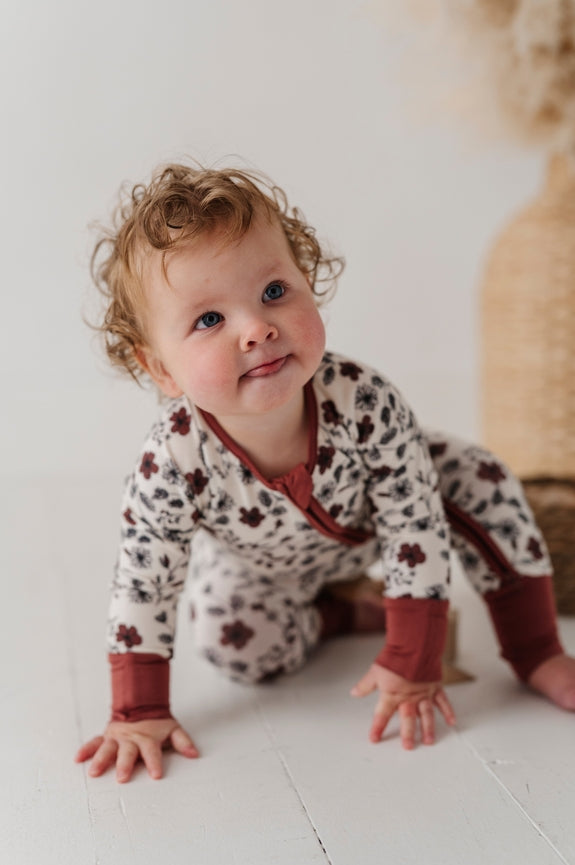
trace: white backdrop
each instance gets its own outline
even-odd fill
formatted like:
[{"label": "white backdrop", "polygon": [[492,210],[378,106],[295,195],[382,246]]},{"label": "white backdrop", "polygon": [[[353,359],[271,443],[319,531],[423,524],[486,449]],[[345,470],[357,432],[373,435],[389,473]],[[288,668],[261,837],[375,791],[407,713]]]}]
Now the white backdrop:
[{"label": "white backdrop", "polygon": [[49,3],[24,1],[3,5],[0,28],[0,77],[2,92],[2,205],[0,209],[5,304],[1,327],[3,414],[1,431],[4,473],[127,473],[156,408],[155,397],[112,374],[81,317],[93,307],[88,272],[91,220],[107,218],[120,182],[145,178],[156,163],[188,154],[210,163],[234,153],[273,176],[348,265],[327,315],[330,346],[382,368],[402,387],[422,421],[468,436],[479,436],[477,316],[478,286],[482,259],[498,227],[535,192],[541,174],[540,159],[513,149],[495,149],[466,137],[456,122],[414,121],[407,106],[411,98],[397,70],[406,43],[373,15],[373,3],[338,0],[165,0],[161,4],[132,0],[55,0]]}]

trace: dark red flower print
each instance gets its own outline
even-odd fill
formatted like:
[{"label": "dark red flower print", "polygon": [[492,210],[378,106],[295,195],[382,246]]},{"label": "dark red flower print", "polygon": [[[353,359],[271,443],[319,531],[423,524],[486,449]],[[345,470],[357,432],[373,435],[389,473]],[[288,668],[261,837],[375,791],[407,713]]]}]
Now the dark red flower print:
[{"label": "dark red flower print", "polygon": [[362,368],[352,362],[340,362],[340,369],[341,375],[345,377],[349,377],[353,381],[357,381],[359,377],[359,374],[363,372]]},{"label": "dark red flower print", "polygon": [[438,457],[443,455],[447,449],[447,444],[443,442],[439,443],[435,443],[430,445],[429,450],[431,457]]},{"label": "dark red flower print", "polygon": [[178,433],[181,435],[185,435],[189,433],[191,420],[191,416],[183,407],[177,412],[172,413],[170,419],[172,423],[171,431],[174,433]]},{"label": "dark red flower print", "polygon": [[152,474],[158,472],[158,466],[155,464],[154,459],[155,456],[153,452],[144,453],[140,467],[140,471],[148,481]]},{"label": "dark red flower print", "polygon": [[241,518],[240,517],[241,522],[255,528],[260,525],[260,524],[265,517],[265,515],[260,512],[259,508],[255,507],[251,508],[248,512],[246,508],[242,507],[240,508]]},{"label": "dark red flower print", "polygon": [[388,466],[384,465],[378,467],[373,470],[373,474],[374,478],[378,481],[382,481],[386,479],[392,473],[392,469]]},{"label": "dark red flower print", "polygon": [[326,423],[338,424],[341,420],[341,416],[338,412],[335,403],[331,400],[327,400],[322,403],[321,407],[323,411],[324,419]]},{"label": "dark red flower print", "polygon": [[240,650],[251,640],[255,633],[254,630],[238,619],[231,624],[222,625],[222,634],[220,641],[220,645],[233,645],[235,649]]},{"label": "dark red flower print", "polygon": [[364,443],[369,439],[375,428],[373,424],[369,415],[364,415],[361,421],[357,425],[359,436],[358,443]]},{"label": "dark red flower print", "polygon": [[123,517],[130,525],[136,525],[136,521],[134,519],[130,508],[127,508],[125,512],[124,510]]},{"label": "dark red flower print", "polygon": [[130,627],[124,624],[120,624],[116,634],[116,640],[124,643],[127,648],[131,648],[136,645],[140,645],[142,642],[142,638],[139,634],[136,628],[132,626]]},{"label": "dark red flower print", "polygon": [[539,542],[535,537],[531,537],[528,543],[527,549],[532,555],[535,560],[539,560],[543,558],[543,553]]},{"label": "dark red flower print", "polygon": [[192,473],[186,473],[185,478],[190,486],[193,495],[200,495],[208,483],[208,479],[199,468]]},{"label": "dark red flower print", "polygon": [[417,565],[426,561],[426,556],[419,545],[420,544],[402,544],[400,551],[398,554],[398,562],[406,561],[409,567],[413,568]]},{"label": "dark red flower print", "polygon": [[331,467],[335,453],[335,449],[332,447],[320,446],[317,458],[317,463],[321,474],[323,474],[327,469]]},{"label": "dark red flower print", "polygon": [[489,463],[482,461],[477,472],[477,477],[486,480],[496,483],[505,479],[506,475],[499,464],[496,461]]}]

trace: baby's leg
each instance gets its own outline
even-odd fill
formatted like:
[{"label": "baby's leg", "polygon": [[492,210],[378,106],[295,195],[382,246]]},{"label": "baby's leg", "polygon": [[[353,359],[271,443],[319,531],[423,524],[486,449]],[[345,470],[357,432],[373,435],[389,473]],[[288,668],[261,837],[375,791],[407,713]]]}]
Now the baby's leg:
[{"label": "baby's leg", "polygon": [[517,676],[564,708],[575,709],[575,660],[565,655],[558,637],[552,585],[552,567],[544,541],[518,480],[506,466],[485,449],[443,435],[431,434],[428,439],[433,460],[439,475],[440,488],[451,527],[453,545],[459,554],[465,573],[486,602],[504,658],[509,661]]},{"label": "baby's leg", "polygon": [[194,564],[192,586],[192,609],[195,642],[202,655],[232,679],[248,683],[262,682],[273,678],[282,673],[291,673],[302,667],[319,641],[322,626],[320,613],[310,598],[303,597],[296,581],[254,574],[234,558],[207,544]]}]

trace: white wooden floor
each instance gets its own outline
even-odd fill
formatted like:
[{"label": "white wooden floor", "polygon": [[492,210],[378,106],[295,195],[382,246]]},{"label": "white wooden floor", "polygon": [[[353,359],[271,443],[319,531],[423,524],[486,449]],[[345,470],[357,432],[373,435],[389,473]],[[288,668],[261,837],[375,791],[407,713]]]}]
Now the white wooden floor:
[{"label": "white wooden floor", "polygon": [[[575,716],[556,709],[517,685],[497,656],[481,604],[466,587],[456,587],[456,602],[462,616],[460,663],[478,676],[475,682],[449,688],[460,722],[454,731],[441,726],[438,744],[409,753],[400,750],[396,725],[385,742],[373,746],[367,739],[372,703],[349,698],[349,689],[379,648],[380,637],[340,639],[324,646],[303,673],[267,686],[248,688],[222,680],[207,664],[194,658],[190,627],[182,616],[174,673],[174,711],[194,737],[204,756],[195,762],[168,754],[165,779],[154,782],[140,769],[132,783],[119,787],[111,774],[94,780],[72,758],[77,745],[103,728],[108,710],[107,673],[103,641],[108,582],[115,553],[119,488],[116,480],[2,481],[2,570],[4,590],[2,622],[0,861],[9,865],[158,865],[222,865],[312,865],[385,865],[391,863],[426,865],[540,865],[575,862]],[[561,621],[567,647],[575,653],[575,619]]]}]

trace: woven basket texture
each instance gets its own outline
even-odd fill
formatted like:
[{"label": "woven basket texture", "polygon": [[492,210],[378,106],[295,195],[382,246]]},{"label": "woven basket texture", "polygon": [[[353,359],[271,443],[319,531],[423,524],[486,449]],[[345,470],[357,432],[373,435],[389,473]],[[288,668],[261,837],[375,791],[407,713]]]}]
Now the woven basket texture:
[{"label": "woven basket texture", "polygon": [[484,442],[522,478],[546,478],[575,479],[575,174],[566,158],[554,157],[550,162],[546,184],[538,198],[515,217],[499,236],[488,259],[481,294],[482,414]]},{"label": "woven basket texture", "polygon": [[536,520],[542,531],[548,546],[555,572],[554,587],[558,613],[566,615],[575,615],[575,481],[542,480],[524,482],[525,491]]}]

